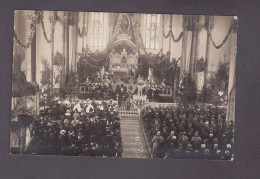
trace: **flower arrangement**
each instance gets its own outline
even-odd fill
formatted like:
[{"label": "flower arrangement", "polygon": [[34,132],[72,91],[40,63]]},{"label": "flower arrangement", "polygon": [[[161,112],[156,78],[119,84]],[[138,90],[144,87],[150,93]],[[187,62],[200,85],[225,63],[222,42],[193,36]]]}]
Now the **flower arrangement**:
[{"label": "flower arrangement", "polygon": [[14,108],[11,112],[11,117],[14,118],[18,117],[19,115],[34,116],[35,114],[34,105],[35,107],[35,100],[33,96],[23,96],[25,97],[20,97],[16,99],[15,98],[16,102],[16,104]]},{"label": "flower arrangement", "polygon": [[53,58],[53,65],[62,65],[63,63],[64,58],[62,54],[59,52],[57,50]]}]

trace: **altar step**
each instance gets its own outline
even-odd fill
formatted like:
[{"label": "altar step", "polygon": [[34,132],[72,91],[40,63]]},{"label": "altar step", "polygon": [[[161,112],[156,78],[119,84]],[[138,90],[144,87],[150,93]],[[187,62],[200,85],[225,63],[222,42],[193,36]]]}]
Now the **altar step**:
[{"label": "altar step", "polygon": [[136,117],[132,116],[125,116],[119,115],[120,119],[123,120],[137,120]]},{"label": "altar step", "polygon": [[119,113],[119,117],[123,120],[138,120],[139,114],[138,110],[137,109],[132,107],[129,109],[128,110],[126,104],[122,104],[119,108],[118,113]]},{"label": "altar step", "polygon": [[123,120],[138,120],[139,115],[137,111],[137,113],[131,113],[119,112],[119,117]]},{"label": "altar step", "polygon": [[119,113],[124,114],[139,114],[138,110],[119,110]]}]

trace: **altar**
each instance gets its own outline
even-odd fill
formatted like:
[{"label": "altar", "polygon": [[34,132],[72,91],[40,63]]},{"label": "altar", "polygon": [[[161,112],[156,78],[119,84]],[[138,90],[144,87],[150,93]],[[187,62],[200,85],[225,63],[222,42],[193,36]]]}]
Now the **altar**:
[{"label": "altar", "polygon": [[126,34],[121,34],[118,38],[118,40],[114,43],[114,47],[109,55],[110,62],[109,63],[109,68],[110,72],[116,76],[124,76],[135,77],[136,72],[138,64],[138,54],[136,51],[137,48],[135,44],[131,41],[131,37],[130,37]]}]

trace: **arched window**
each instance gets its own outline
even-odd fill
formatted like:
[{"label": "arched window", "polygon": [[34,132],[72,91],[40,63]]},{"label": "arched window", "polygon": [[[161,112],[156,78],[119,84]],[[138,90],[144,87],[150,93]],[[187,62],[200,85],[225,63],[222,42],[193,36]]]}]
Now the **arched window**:
[{"label": "arched window", "polygon": [[145,46],[147,49],[156,50],[158,49],[159,36],[160,22],[160,15],[158,14],[146,14],[145,19]]},{"label": "arched window", "polygon": [[103,47],[104,41],[104,13],[98,12],[93,12],[91,15],[91,24],[92,22],[91,31],[92,38],[91,41],[91,46],[94,47]]}]

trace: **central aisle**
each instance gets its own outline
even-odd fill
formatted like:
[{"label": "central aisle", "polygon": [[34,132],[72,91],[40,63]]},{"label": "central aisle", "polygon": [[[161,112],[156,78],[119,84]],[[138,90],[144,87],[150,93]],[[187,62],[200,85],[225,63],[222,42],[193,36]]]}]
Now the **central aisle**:
[{"label": "central aisle", "polygon": [[125,158],[150,158],[146,143],[141,126],[139,122],[139,118],[138,111],[135,109],[127,110],[123,105],[119,111],[119,115],[121,119],[120,123],[121,127],[121,133],[122,139],[123,145],[124,143],[122,157]]}]

